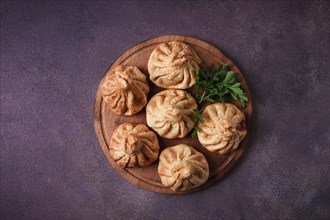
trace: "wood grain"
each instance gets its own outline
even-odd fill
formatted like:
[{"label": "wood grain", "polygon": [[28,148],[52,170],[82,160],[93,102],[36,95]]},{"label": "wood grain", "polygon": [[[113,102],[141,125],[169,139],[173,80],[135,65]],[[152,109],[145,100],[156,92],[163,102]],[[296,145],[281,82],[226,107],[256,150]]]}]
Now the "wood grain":
[{"label": "wood grain", "polygon": [[[232,70],[239,73],[239,77],[246,92],[249,100],[244,113],[246,117],[248,133],[241,143],[237,151],[228,154],[223,156],[212,153],[203,148],[197,139],[192,139],[189,133],[185,138],[179,139],[169,140],[158,136],[161,150],[167,147],[183,143],[192,146],[197,150],[205,155],[210,167],[210,175],[208,181],[202,186],[187,192],[175,192],[167,188],[162,185],[157,170],[158,164],[158,160],[150,166],[145,168],[132,168],[120,169],[112,159],[109,152],[109,144],[113,131],[121,124],[125,122],[140,123],[146,124],[145,108],[139,113],[133,116],[119,116],[112,112],[103,102],[99,86],[96,96],[94,110],[94,126],[97,138],[99,142],[102,151],[113,168],[117,170],[120,175],[130,182],[138,186],[151,191],[168,194],[182,194],[197,191],[203,188],[207,187],[221,178],[231,169],[234,164],[241,156],[246,148],[250,130],[252,115],[252,103],[249,89],[243,76],[237,66],[218,49],[210,44],[198,39],[186,36],[174,35],[167,35],[147,40],[132,47],[122,54],[110,67],[107,72],[119,65],[135,65],[144,73],[148,76],[147,65],[149,57],[154,47],[160,43],[175,40],[183,42],[191,46],[198,54],[204,65],[208,66],[212,64],[218,64],[229,63]],[[150,91],[148,95],[148,100],[155,94],[163,90],[155,85],[149,79]],[[193,94],[192,88],[187,90]],[[104,80],[104,77],[100,83]]]}]

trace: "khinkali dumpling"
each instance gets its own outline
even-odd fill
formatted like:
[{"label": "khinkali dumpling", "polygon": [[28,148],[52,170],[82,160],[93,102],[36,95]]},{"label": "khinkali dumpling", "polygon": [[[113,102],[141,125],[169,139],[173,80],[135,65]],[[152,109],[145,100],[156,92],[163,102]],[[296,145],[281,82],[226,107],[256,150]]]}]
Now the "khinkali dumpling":
[{"label": "khinkali dumpling", "polygon": [[194,148],[184,144],[180,144],[175,146],[167,148],[161,152],[159,159],[158,172],[160,176],[162,184],[170,188],[175,191],[185,191],[193,189],[202,185],[207,181],[209,174],[209,168],[208,163],[206,159],[203,154],[195,150]]},{"label": "khinkali dumpling", "polygon": [[181,42],[176,41],[160,43],[153,51],[150,56],[148,63],[148,69],[150,76],[150,80],[154,82],[158,86],[164,88],[182,89],[186,89],[194,85],[195,81],[195,70],[200,68],[198,66],[201,62],[201,60],[193,49],[187,45]]},{"label": "khinkali dumpling", "polygon": [[195,125],[194,118],[194,114],[195,114],[193,110],[197,108],[196,102],[192,96],[187,92],[183,90],[165,90],[158,93],[151,98],[147,105],[146,110],[146,114],[147,122],[148,126],[154,130],[162,137],[170,139],[179,138],[184,138]]},{"label": "khinkali dumpling", "polygon": [[128,167],[144,167],[149,165],[153,163],[158,158],[159,148],[159,143],[156,134],[152,131],[144,124],[138,124],[124,123],[119,126],[114,132],[111,139],[110,144],[110,154],[113,159],[119,166],[123,168]]},{"label": "khinkali dumpling", "polygon": [[206,107],[202,114],[203,120],[204,118],[204,123],[199,123],[198,126],[200,130],[198,133],[198,138],[201,144],[208,150],[212,152],[216,152],[222,155],[237,149],[240,143],[247,133],[245,121],[245,117],[242,111],[238,109],[235,105],[228,103],[215,103]]},{"label": "khinkali dumpling", "polygon": [[107,73],[105,78],[101,86],[101,91],[103,98],[109,105],[112,111],[120,115],[132,115],[137,113],[146,105],[147,101],[147,95],[149,91],[149,86],[147,82],[146,77],[137,67],[133,66],[127,66],[119,65],[113,70]]}]

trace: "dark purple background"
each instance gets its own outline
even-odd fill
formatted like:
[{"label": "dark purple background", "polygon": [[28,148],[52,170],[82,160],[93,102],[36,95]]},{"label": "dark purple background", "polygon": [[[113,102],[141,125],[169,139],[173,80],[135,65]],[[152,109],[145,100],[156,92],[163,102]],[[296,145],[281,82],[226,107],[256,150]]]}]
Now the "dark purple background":
[{"label": "dark purple background", "polygon": [[[329,1],[284,1],[139,1],[39,2],[35,1],[1,2],[1,219],[217,219],[330,219],[329,128],[330,93],[329,88]],[[93,108],[95,93],[99,82],[109,65],[122,53],[133,45],[149,38],[169,34],[179,34],[197,37],[218,47],[236,63],[246,77],[252,93],[255,110],[251,140],[246,154],[229,174],[221,181],[211,187],[196,193],[182,196],[164,195],[143,190],[123,179],[110,166],[100,150],[93,130]]]}]

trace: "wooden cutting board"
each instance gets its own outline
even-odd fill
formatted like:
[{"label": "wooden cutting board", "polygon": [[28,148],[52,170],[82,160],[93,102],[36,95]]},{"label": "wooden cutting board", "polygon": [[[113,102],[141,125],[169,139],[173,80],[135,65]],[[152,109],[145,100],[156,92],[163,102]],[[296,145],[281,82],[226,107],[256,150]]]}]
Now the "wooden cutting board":
[{"label": "wooden cutting board", "polygon": [[[191,46],[198,54],[204,65],[209,66],[213,64],[217,65],[225,63],[229,63],[232,70],[239,73],[239,77],[246,92],[249,100],[244,111],[246,117],[248,133],[241,143],[237,151],[228,154],[223,156],[209,152],[203,148],[197,139],[192,139],[190,133],[184,138],[171,140],[159,137],[160,151],[167,147],[183,143],[188,144],[204,154],[209,164],[210,174],[208,181],[202,186],[186,192],[175,192],[163,186],[157,171],[158,164],[158,160],[149,167],[141,168],[132,168],[120,169],[112,159],[109,152],[109,145],[113,131],[121,124],[125,122],[140,123],[146,124],[146,117],[145,108],[139,113],[133,116],[119,116],[112,112],[106,105],[102,98],[99,85],[96,96],[94,110],[94,126],[97,138],[99,142],[102,151],[113,168],[128,181],[138,186],[151,191],[168,194],[180,194],[192,192],[207,187],[221,178],[232,168],[234,164],[241,156],[247,147],[247,143],[250,132],[252,113],[252,103],[249,89],[245,80],[236,65],[223,54],[220,50],[206,42],[192,37],[176,35],[168,35],[147,40],[134,46],[126,51],[109,67],[108,72],[119,65],[132,65],[136,66],[144,73],[148,76],[148,70],[147,65],[149,57],[152,51],[159,43],[169,41],[177,40],[185,43]],[[155,94],[163,90],[155,85],[149,80],[150,91],[148,95],[148,101]],[[188,89],[188,92],[193,93],[193,89]],[[100,83],[103,83],[104,77]]]}]

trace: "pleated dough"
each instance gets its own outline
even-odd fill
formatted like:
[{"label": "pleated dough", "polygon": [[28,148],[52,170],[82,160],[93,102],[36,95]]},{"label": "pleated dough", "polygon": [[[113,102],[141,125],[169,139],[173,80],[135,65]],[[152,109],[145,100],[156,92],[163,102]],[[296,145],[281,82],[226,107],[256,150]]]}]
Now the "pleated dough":
[{"label": "pleated dough", "polygon": [[244,113],[240,110],[234,105],[229,103],[215,103],[206,107],[202,114],[203,120],[204,118],[204,123],[199,123],[200,132],[198,132],[198,138],[201,144],[208,150],[212,152],[216,152],[222,155],[235,150],[238,148],[239,144],[243,139],[247,133]]},{"label": "pleated dough", "polygon": [[191,130],[195,126],[194,117],[194,110],[197,106],[196,102],[192,96],[188,92],[181,90],[165,90],[158,93],[151,98],[147,105],[146,110],[146,114],[147,122],[148,126],[154,130],[162,137],[170,139],[178,138],[182,138],[186,136]]},{"label": "pleated dough", "polygon": [[119,115],[133,115],[139,112],[146,105],[147,101],[147,95],[149,91],[149,86],[147,82],[146,77],[137,67],[133,66],[127,66],[119,65],[113,70],[107,73],[106,77],[101,86],[101,90],[102,96],[106,103],[108,104],[112,111]]},{"label": "pleated dough", "polygon": [[114,132],[111,139],[110,144],[110,154],[114,161],[115,160],[119,167],[125,168],[126,167],[143,167],[148,166],[154,162],[158,158],[159,150],[159,143],[156,134],[152,131],[144,124],[138,124],[124,123],[119,126]]},{"label": "pleated dough", "polygon": [[175,191],[185,191],[193,189],[202,185],[207,181],[209,174],[209,168],[208,163],[206,159],[203,154],[195,150],[194,148],[184,144],[180,144],[175,146],[167,148],[161,152],[159,159],[158,172],[160,176],[162,184],[170,188]]},{"label": "pleated dough", "polygon": [[148,69],[150,76],[150,80],[160,87],[170,89],[186,89],[192,86],[195,82],[195,70],[199,69],[199,65],[201,61],[196,52],[192,48],[185,44],[177,41],[173,41],[159,44],[153,51],[150,56],[148,63]]}]

